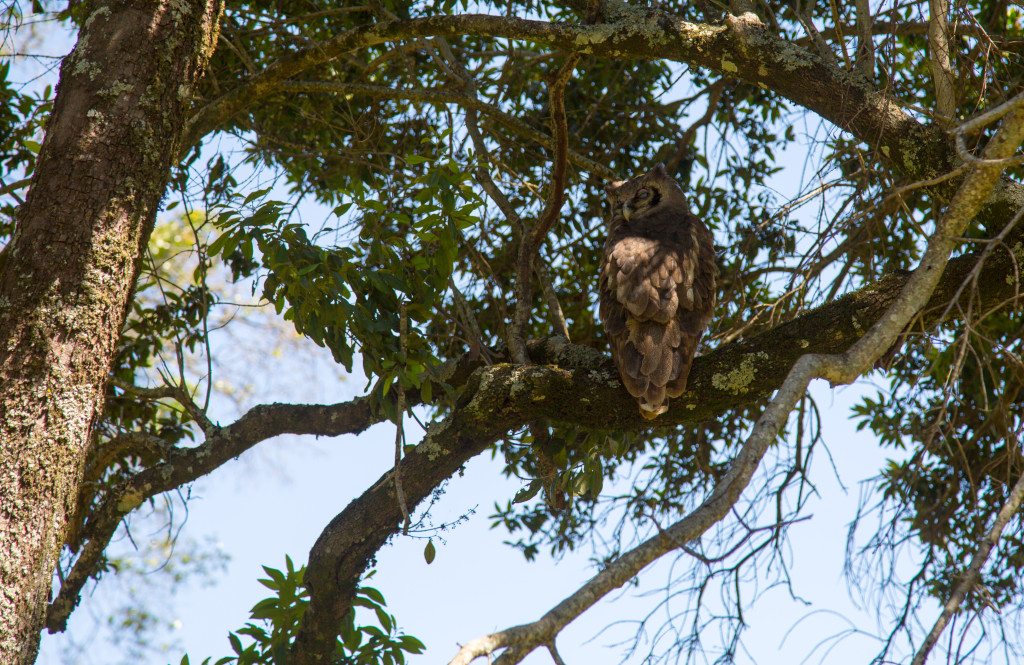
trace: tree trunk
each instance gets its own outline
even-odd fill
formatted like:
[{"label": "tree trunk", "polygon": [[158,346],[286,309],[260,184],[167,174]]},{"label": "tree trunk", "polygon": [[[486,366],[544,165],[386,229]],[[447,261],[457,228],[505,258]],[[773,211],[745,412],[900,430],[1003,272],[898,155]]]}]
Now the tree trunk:
[{"label": "tree trunk", "polygon": [[18,214],[16,230],[0,261],[0,664],[31,663],[36,655],[54,570],[75,507],[92,424],[101,411],[104,386],[136,278],[140,256],[150,233],[195,84],[215,45],[222,0],[154,0],[150,2],[99,2],[82,28],[74,51],[63,61],[56,98],[28,197]]}]

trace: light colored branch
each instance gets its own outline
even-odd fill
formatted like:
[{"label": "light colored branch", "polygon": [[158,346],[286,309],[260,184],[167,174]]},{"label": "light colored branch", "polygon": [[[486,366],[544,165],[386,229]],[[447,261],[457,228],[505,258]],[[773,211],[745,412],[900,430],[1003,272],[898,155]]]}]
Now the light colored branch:
[{"label": "light colored branch", "polygon": [[1024,106],[1024,93],[1021,93],[1000,105],[972,117],[960,124],[957,128],[956,133],[961,136],[975,133],[1002,118],[1011,111]]},{"label": "light colored branch", "polygon": [[359,27],[284,57],[236,88],[209,102],[188,122],[182,143],[182,151],[264,98],[279,93],[284,82],[344,54],[383,43],[432,36],[466,35],[527,41],[569,51],[577,50],[600,57],[675,60],[768,88],[812,110],[876,148],[883,147],[886,160],[919,179],[948,169],[952,161],[942,136],[899,110],[897,101],[853,81],[832,63],[772,34],[760,21],[729,16],[725,25],[712,26],[687,22],[653,9],[640,17],[632,16],[619,22],[589,25],[570,25],[503,16],[461,15],[390,21]]},{"label": "light colored branch", "polygon": [[8,184],[3,184],[0,180],[0,196],[11,194],[28,186],[31,182],[31,177],[27,177]]},{"label": "light colored branch", "polygon": [[[844,353],[832,355],[807,354],[800,357],[773,398],[769,402],[727,472],[700,506],[672,526],[616,559],[575,592],[538,620],[471,641],[457,653],[451,665],[467,665],[477,658],[503,648],[507,649],[497,661],[498,665],[518,663],[535,648],[551,642],[565,626],[610,592],[624,584],[662,555],[697,538],[726,516],[752,477],[769,445],[777,438],[795,406],[814,378],[825,378],[834,384],[850,383],[873,367],[874,363],[896,340],[907,324],[929,301],[949,260],[950,253],[999,180],[1001,167],[979,162],[973,167],[940,220],[921,260],[895,300],[865,334]],[[985,150],[985,159],[998,160],[1013,154],[1024,138],[1024,111],[1015,110],[1009,114]]]},{"label": "light colored branch", "polygon": [[[855,4],[857,17],[856,32],[858,38],[855,54],[855,69],[869,81],[874,81],[875,65],[875,50],[873,38],[873,20],[871,13],[869,0],[856,0]],[[838,23],[836,33],[842,34]]]},{"label": "light colored branch", "polygon": [[1015,483],[1006,501],[1001,508],[995,521],[976,551],[968,567],[953,590],[943,609],[926,638],[913,658],[912,665],[924,665],[926,659],[952,617],[959,609],[967,595],[979,581],[981,570],[1010,520],[1019,512],[1024,498],[1024,474]]},{"label": "light colored branch", "polygon": [[949,0],[929,0],[930,16],[928,31],[929,62],[936,98],[935,113],[945,125],[955,121],[957,102],[956,103],[955,78],[951,62],[949,17],[950,5]]}]

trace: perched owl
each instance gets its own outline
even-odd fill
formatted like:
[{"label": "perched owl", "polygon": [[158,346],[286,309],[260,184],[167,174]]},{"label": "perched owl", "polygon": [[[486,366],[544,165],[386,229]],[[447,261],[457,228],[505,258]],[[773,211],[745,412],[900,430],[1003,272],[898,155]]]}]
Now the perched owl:
[{"label": "perched owl", "polygon": [[604,188],[611,207],[600,282],[600,316],[611,340],[613,357],[625,387],[638,400],[641,416],[652,420],[668,410],[668,399],[683,394],[698,342],[710,319],[715,302],[715,280],[717,272],[712,236],[707,227],[689,211],[687,200],[679,184],[668,175],[664,166],[660,163],[652,171],[623,182],[615,182]]}]

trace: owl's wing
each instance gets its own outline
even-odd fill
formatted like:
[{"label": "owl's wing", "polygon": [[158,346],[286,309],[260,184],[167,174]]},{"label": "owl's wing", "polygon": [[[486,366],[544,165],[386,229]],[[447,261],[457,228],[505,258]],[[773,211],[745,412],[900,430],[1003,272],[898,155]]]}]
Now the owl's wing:
[{"label": "owl's wing", "polygon": [[674,233],[663,238],[626,237],[607,244],[600,283],[601,315],[613,344],[614,356],[627,390],[640,401],[642,413],[664,413],[666,397],[674,397],[684,393],[689,371],[698,341],[710,317],[714,296],[714,255],[710,232],[698,222],[685,233]]},{"label": "owl's wing", "polygon": [[654,417],[666,410],[667,385],[679,371],[681,358],[677,358],[682,339],[676,317],[680,305],[678,287],[684,281],[683,266],[677,253],[654,239],[634,237],[626,237],[606,246],[604,265],[600,280],[600,314],[613,345],[613,355],[626,389],[640,402],[641,412],[646,417]]}]

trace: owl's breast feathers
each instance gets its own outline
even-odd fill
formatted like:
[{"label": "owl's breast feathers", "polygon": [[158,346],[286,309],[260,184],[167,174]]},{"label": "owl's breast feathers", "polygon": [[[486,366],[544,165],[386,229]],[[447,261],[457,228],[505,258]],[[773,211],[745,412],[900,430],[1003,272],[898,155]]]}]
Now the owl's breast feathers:
[{"label": "owl's breast feathers", "polygon": [[600,314],[613,345],[613,355],[626,388],[639,402],[642,415],[651,419],[667,410],[667,399],[684,393],[689,371],[700,337],[710,318],[714,305],[716,267],[711,233],[696,217],[688,213],[682,220],[677,216],[663,224],[651,219],[641,230],[625,224],[614,226],[606,244],[600,284]]}]

